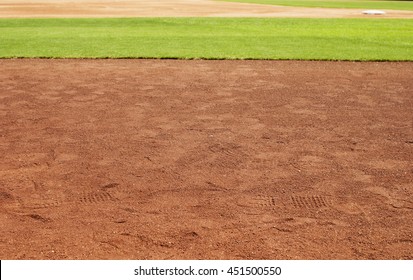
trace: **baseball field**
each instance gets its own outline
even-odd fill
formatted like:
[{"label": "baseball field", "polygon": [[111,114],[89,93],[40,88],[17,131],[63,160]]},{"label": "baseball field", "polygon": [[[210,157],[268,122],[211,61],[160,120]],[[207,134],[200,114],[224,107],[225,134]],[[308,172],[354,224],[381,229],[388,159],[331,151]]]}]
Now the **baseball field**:
[{"label": "baseball field", "polygon": [[[86,0],[4,0],[0,5],[0,259],[413,259],[413,1],[307,1],[257,0],[243,1],[181,0]],[[365,9],[384,9],[385,15],[363,15]]]}]

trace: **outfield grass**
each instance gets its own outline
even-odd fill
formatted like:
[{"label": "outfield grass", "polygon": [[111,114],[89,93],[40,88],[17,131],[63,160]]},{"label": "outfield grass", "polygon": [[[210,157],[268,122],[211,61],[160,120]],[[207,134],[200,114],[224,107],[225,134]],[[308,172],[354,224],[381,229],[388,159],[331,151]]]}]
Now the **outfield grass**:
[{"label": "outfield grass", "polygon": [[312,60],[393,60],[413,61],[413,20],[387,19],[299,19],[265,18],[141,18],[113,19],[0,19],[0,58],[22,57],[29,58],[41,57],[48,58],[182,58],[191,59],[195,58],[214,59],[289,59]]},{"label": "outfield grass", "polygon": [[369,1],[349,0],[285,0],[220,0],[218,1],[233,2],[239,2],[248,3],[263,4],[278,5],[285,6],[308,7],[338,8],[344,8],[367,9],[382,9],[405,10],[413,10],[413,1],[377,1],[373,0]]}]

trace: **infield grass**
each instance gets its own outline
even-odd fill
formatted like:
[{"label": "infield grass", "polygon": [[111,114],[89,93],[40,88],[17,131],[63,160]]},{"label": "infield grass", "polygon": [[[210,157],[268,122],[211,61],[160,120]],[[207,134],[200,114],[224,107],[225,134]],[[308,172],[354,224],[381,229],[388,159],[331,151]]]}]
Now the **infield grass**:
[{"label": "infield grass", "polygon": [[369,1],[349,0],[287,0],[220,0],[218,1],[233,2],[251,3],[260,4],[264,4],[285,6],[308,7],[335,8],[343,8],[366,9],[381,9],[404,10],[413,10],[413,1],[377,1],[373,0]]},{"label": "infield grass", "polygon": [[127,19],[0,19],[0,58],[34,58],[38,57],[47,58],[169,58],[192,59],[198,58],[211,59],[286,59],[309,60],[340,60],[413,61],[413,20],[399,19],[299,19],[265,18],[131,18]]}]

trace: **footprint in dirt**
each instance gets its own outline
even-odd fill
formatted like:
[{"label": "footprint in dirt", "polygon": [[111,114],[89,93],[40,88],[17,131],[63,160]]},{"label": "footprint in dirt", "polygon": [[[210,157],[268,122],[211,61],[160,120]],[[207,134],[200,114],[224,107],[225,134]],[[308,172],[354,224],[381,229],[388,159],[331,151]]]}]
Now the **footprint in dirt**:
[{"label": "footprint in dirt", "polygon": [[99,192],[85,193],[80,196],[79,195],[78,202],[80,202],[82,204],[95,204],[105,202],[117,201],[118,199],[109,193],[108,192],[100,191]]},{"label": "footprint in dirt", "polygon": [[70,192],[58,191],[48,191],[42,192],[38,191],[27,196],[14,198],[14,196],[4,190],[0,190],[0,201],[2,206],[7,209],[12,210],[17,213],[25,213],[29,210],[53,208],[74,204],[82,204],[84,205],[101,203],[114,202],[118,201],[125,197],[125,194],[120,190],[118,190],[119,183],[110,183],[100,187],[97,191],[85,192],[78,194],[74,194]]},{"label": "footprint in dirt", "polygon": [[316,195],[310,195],[304,196],[298,195],[300,196],[293,196],[291,197],[292,205],[296,208],[314,209],[319,208],[328,207],[331,205],[330,201],[326,196]]},{"label": "footprint in dirt", "polygon": [[262,194],[263,195],[251,195],[245,194],[241,195],[237,201],[237,205],[244,208],[248,209],[252,209],[264,211],[277,211],[278,209],[282,209],[286,210],[291,209],[302,209],[306,211],[309,210],[324,208],[330,208],[332,205],[332,201],[328,196],[318,195],[296,195],[288,196],[284,194],[279,196],[274,196]]},{"label": "footprint in dirt", "polygon": [[233,143],[216,143],[208,147],[212,161],[210,162],[212,167],[223,168],[235,168],[243,162],[247,156],[242,150],[242,147]]},{"label": "footprint in dirt", "polygon": [[276,197],[267,195],[252,195],[244,194],[246,195],[241,195],[238,199],[236,203],[238,206],[244,209],[248,212],[255,211],[261,212],[276,211],[276,209],[278,205],[276,201]]},{"label": "footprint in dirt", "polygon": [[370,192],[381,196],[385,198],[386,199],[386,203],[394,208],[399,209],[408,209],[413,210],[413,199],[409,200],[408,198],[404,197],[402,198],[399,194],[398,196],[395,192],[383,187],[370,187],[365,189]]}]

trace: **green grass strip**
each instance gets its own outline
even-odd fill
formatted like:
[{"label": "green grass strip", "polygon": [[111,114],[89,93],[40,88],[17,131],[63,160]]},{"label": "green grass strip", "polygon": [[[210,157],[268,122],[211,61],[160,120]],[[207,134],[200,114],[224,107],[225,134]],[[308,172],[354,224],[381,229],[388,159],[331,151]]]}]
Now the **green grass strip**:
[{"label": "green grass strip", "polygon": [[413,20],[385,19],[297,19],[275,18],[130,18],[126,19],[0,19],[0,58],[7,58],[168,58],[191,59],[199,58],[208,59],[276,59],[321,60],[394,61],[413,61]]},{"label": "green grass strip", "polygon": [[316,0],[318,1],[310,0],[220,0],[218,1],[250,3],[259,4],[277,5],[284,6],[307,7],[335,8],[343,8],[366,9],[378,9],[401,10],[408,10],[413,11],[413,1],[378,1],[370,0],[372,1],[349,0]]}]

